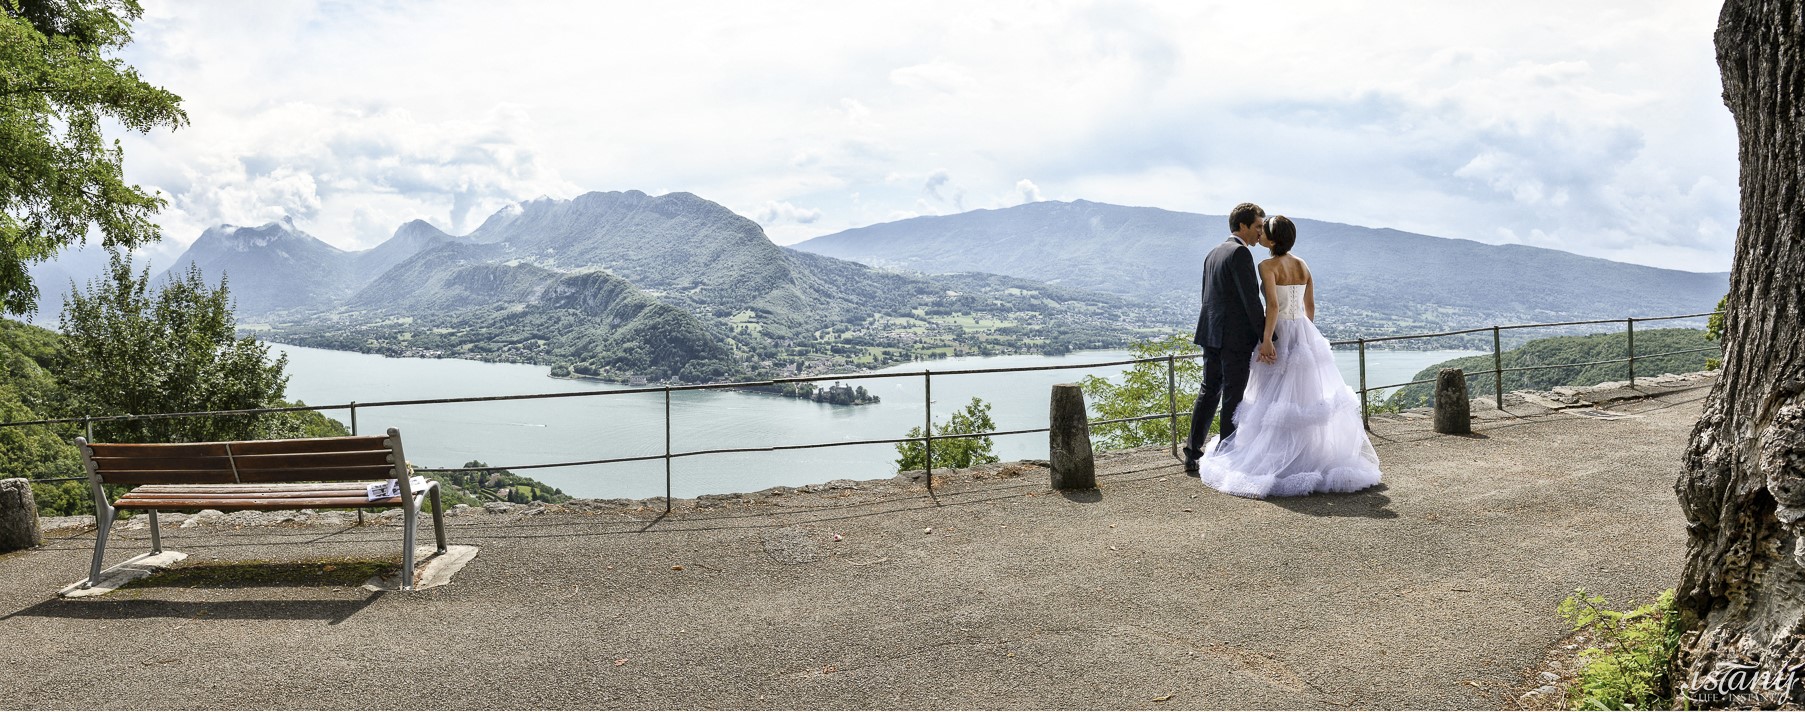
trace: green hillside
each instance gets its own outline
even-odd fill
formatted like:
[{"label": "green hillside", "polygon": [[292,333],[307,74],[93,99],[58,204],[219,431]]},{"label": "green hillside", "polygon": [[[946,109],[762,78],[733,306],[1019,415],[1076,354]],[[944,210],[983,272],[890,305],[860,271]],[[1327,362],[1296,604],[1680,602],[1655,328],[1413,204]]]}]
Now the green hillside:
[{"label": "green hillside", "polygon": [[[1655,329],[1635,332],[1636,372],[1639,377],[1706,370],[1708,359],[1720,358],[1719,343],[1706,338],[1703,329]],[[1565,364],[1585,364],[1628,357],[1626,334],[1621,333],[1563,336],[1536,340],[1502,353],[1501,364],[1504,369]],[[1626,362],[1571,366],[1504,373],[1504,390],[1546,390],[1559,386],[1584,386],[1629,379],[1629,370]],[[1411,380],[1433,379],[1442,368],[1462,368],[1468,374],[1469,392],[1475,396],[1494,393],[1494,357],[1488,354],[1450,360],[1419,371]],[[1409,385],[1394,393],[1386,403],[1406,408],[1432,405],[1434,384]],[[1710,350],[1649,358],[1643,356],[1702,348]]]}]

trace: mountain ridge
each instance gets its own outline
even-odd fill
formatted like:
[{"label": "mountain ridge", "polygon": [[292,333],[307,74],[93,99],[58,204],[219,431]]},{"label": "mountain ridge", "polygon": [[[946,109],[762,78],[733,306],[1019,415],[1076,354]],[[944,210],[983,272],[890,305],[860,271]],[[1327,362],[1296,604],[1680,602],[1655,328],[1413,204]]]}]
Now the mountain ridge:
[{"label": "mountain ridge", "polygon": [[[1708,311],[1727,289],[1727,273],[1695,273],[1636,265],[1524,245],[1501,245],[1293,217],[1300,231],[1294,253],[1311,263],[1329,333],[1377,335],[1469,327],[1484,324],[1626,316],[1657,316]],[[1202,258],[1206,250],[1227,237],[1227,217],[1077,200],[1034,202],[1012,207],[914,218],[851,229],[798,243],[793,248],[885,268],[933,274],[955,271],[986,271],[1105,292],[1168,306],[1176,315],[1195,310]]]},{"label": "mountain ridge", "polygon": [[[684,381],[891,364],[934,349],[948,355],[1063,350],[1123,343],[1133,331],[1136,308],[1118,299],[1001,276],[912,277],[774,245],[757,223],[691,193],[590,192],[568,200],[538,199],[503,207],[466,236],[451,236],[418,221],[405,224],[384,244],[363,252],[283,249],[290,242],[312,246],[318,241],[284,224],[271,236],[223,227],[183,258],[213,275],[220,269],[259,294],[239,302],[270,322],[270,336],[298,344],[406,355],[444,355],[561,364],[580,374]],[[272,272],[308,275],[321,288],[298,306],[281,303],[301,292],[292,283],[274,291],[260,275]],[[259,247],[254,258],[222,259],[222,234]],[[368,274],[372,263],[388,266],[379,276]]]}]

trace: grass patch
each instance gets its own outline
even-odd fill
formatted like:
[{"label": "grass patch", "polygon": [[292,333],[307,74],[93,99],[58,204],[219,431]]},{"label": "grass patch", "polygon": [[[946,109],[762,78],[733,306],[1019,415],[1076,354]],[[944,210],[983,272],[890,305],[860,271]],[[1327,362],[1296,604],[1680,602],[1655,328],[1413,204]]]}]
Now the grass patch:
[{"label": "grass patch", "polygon": [[343,557],[287,562],[253,561],[245,562],[210,562],[181,565],[128,583],[120,589],[147,588],[244,588],[274,586],[322,586],[343,587],[360,586],[373,577],[389,574],[399,567],[399,562]]},{"label": "grass patch", "polygon": [[1567,697],[1570,709],[1674,709],[1673,685],[1667,674],[1667,665],[1678,647],[1682,631],[1672,589],[1663,592],[1655,602],[1622,611],[1612,610],[1604,597],[1588,594],[1583,588],[1577,590],[1559,605],[1558,614],[1576,630],[1591,629],[1596,645],[1580,652],[1582,666]]}]

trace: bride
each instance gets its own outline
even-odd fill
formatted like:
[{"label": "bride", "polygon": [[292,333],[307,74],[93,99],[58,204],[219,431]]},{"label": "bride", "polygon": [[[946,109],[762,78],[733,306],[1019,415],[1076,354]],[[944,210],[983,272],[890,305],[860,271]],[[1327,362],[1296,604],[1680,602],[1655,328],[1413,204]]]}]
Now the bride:
[{"label": "bride", "polygon": [[1250,372],[1245,398],[1233,416],[1237,426],[1230,437],[1217,443],[1199,463],[1200,477],[1209,486],[1232,495],[1257,498],[1304,495],[1315,492],[1353,492],[1380,482],[1379,462],[1362,426],[1359,400],[1339,375],[1329,344],[1313,323],[1315,312],[1312,276],[1305,262],[1290,253],[1296,239],[1296,227],[1288,218],[1276,215],[1268,219],[1260,242],[1273,256],[1257,265],[1266,305],[1265,334]]}]

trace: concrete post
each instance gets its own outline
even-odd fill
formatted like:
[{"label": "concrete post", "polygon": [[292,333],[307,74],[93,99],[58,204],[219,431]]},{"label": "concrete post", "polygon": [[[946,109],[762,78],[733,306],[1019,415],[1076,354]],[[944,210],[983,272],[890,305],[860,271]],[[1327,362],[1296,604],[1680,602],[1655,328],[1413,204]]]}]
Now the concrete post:
[{"label": "concrete post", "polygon": [[1471,432],[1471,422],[1470,405],[1466,380],[1462,369],[1444,368],[1439,371],[1436,383],[1434,407],[1434,428],[1436,432],[1446,434],[1467,434]]},{"label": "concrete post", "polygon": [[1049,456],[1052,488],[1061,490],[1082,489],[1094,489],[1096,485],[1094,460],[1083,393],[1077,384],[1059,384],[1052,387],[1049,426]]},{"label": "concrete post", "polygon": [[21,478],[0,479],[0,553],[38,547],[42,544],[42,538],[36,503],[28,480]]}]

